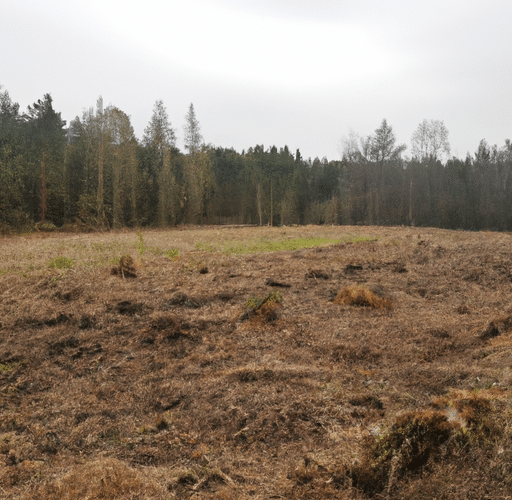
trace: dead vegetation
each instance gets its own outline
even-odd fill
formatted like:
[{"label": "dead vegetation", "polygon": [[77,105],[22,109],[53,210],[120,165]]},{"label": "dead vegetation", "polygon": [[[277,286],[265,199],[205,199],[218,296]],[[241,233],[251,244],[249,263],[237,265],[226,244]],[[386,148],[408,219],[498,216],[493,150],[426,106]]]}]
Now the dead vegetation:
[{"label": "dead vegetation", "polygon": [[345,287],[339,292],[334,301],[339,304],[344,304],[365,307],[369,307],[375,309],[392,309],[392,301],[388,298],[380,297],[373,291],[365,287],[358,286],[356,287]]},{"label": "dead vegetation", "polygon": [[123,278],[136,278],[137,274],[134,259],[129,255],[122,255],[117,266],[112,267],[111,272],[113,275],[117,275]]},{"label": "dead vegetation", "polygon": [[[179,248],[180,259],[170,259],[160,251],[138,253],[137,265],[116,239],[136,242],[135,234],[86,235],[88,253],[68,254],[72,267],[50,268],[47,263],[73,245],[82,235],[3,239],[4,256],[0,266],[0,497],[7,499],[163,499],[210,498],[427,499],[508,498],[512,489],[512,266],[510,235],[402,228],[233,228],[156,232],[144,237],[145,248]],[[193,238],[224,238],[232,247],[239,230],[239,238],[307,238],[314,234],[341,240],[332,246],[269,253],[243,254],[197,250]],[[94,252],[112,252],[100,259]]]}]

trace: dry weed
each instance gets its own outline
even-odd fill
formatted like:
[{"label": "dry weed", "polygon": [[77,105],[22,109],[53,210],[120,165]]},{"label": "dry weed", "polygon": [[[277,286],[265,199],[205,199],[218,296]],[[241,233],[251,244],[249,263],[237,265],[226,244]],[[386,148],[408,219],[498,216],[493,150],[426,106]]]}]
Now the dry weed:
[{"label": "dry weed", "polygon": [[119,260],[119,262],[117,266],[112,267],[111,274],[120,276],[123,278],[133,278],[137,277],[137,272],[136,268],[135,263],[132,257],[128,255],[123,255]]},{"label": "dry weed", "polygon": [[104,499],[137,500],[160,498],[161,492],[160,488],[144,475],[120,461],[112,458],[99,458],[83,465],[76,465],[68,472],[50,481],[35,491],[30,498],[34,500],[89,500]]},{"label": "dry weed", "polygon": [[440,411],[425,410],[419,411],[407,412],[398,416],[389,431],[381,435],[367,437],[363,445],[363,453],[362,462],[352,468],[349,472],[353,485],[369,494],[379,493],[386,489],[390,491],[406,472],[422,470],[431,460],[435,462],[441,453],[441,449],[460,428],[460,424],[450,422],[444,413]]},{"label": "dry weed", "polygon": [[334,303],[351,305],[363,307],[369,307],[375,309],[392,309],[392,301],[388,298],[380,297],[373,291],[365,287],[359,286],[355,287],[345,287],[339,292],[334,301]]}]

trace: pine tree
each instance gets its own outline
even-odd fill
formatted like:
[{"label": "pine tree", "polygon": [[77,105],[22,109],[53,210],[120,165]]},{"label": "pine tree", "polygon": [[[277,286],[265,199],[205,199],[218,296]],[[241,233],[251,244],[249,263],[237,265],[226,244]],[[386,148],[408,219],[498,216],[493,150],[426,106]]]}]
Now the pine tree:
[{"label": "pine tree", "polygon": [[44,99],[39,101],[28,107],[25,119],[29,127],[30,138],[34,147],[34,160],[40,164],[40,219],[43,224],[46,220],[48,191],[47,193],[47,169],[51,167],[50,177],[52,177],[54,193],[60,191],[59,195],[63,195],[64,186],[63,165],[63,156],[65,145],[65,121],[61,119],[61,114],[56,112],[53,108],[51,94],[45,94]]},{"label": "pine tree", "polygon": [[178,206],[178,192],[176,184],[172,153],[176,140],[175,133],[171,126],[166,109],[163,104],[163,100],[157,100],[154,105],[152,118],[148,126],[145,130],[143,141],[145,147],[150,150],[151,163],[151,167],[156,173],[158,185],[158,206],[160,226],[165,226],[176,223],[177,219]]},{"label": "pine tree", "polygon": [[204,146],[203,139],[200,130],[200,126],[195,114],[194,105],[190,104],[188,112],[185,118],[186,122],[184,128],[185,135],[184,142],[188,153],[185,159],[185,177],[187,204],[186,207],[186,218],[189,223],[202,223],[205,210],[205,204],[211,192],[214,183],[213,166],[210,149]]},{"label": "pine tree", "polygon": [[187,114],[185,118],[186,122],[184,127],[184,131],[185,135],[184,138],[185,148],[191,154],[195,153],[200,150],[203,143],[203,137],[202,137],[199,123],[196,117],[194,107],[192,103],[191,103]]},{"label": "pine tree", "polygon": [[120,227],[125,224],[123,213],[124,202],[128,202],[131,213],[131,222],[136,221],[137,170],[135,156],[135,150],[137,144],[132,126],[130,122],[130,118],[121,110],[113,106],[109,106],[106,111],[106,123],[112,143],[113,154],[111,159],[112,165],[112,223],[113,227]]}]

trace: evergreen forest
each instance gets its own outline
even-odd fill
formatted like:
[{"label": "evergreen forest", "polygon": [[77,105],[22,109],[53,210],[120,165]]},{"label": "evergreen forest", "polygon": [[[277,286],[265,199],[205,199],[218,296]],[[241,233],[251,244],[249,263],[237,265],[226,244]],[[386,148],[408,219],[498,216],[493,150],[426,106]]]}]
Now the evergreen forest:
[{"label": "evergreen forest", "polygon": [[509,139],[500,147],[481,140],[473,154],[461,159],[450,156],[447,127],[440,121],[424,120],[411,138],[411,156],[405,156],[406,144],[398,144],[391,125],[384,119],[372,135],[363,138],[353,134],[342,140],[342,160],[304,159],[298,149],[294,152],[285,147],[256,145],[242,152],[206,144],[192,103],[185,117],[183,152],[176,145],[176,134],[162,101],[156,101],[151,118],[141,140],[136,137],[128,115],[113,105],[104,107],[102,99],[67,125],[53,106],[51,95],[47,94],[22,112],[7,91],[0,88],[0,232],[5,233],[72,226],[90,230],[129,227],[163,227],[184,224],[245,224],[268,225],[314,224],[415,225],[455,229],[512,231],[512,145]]}]

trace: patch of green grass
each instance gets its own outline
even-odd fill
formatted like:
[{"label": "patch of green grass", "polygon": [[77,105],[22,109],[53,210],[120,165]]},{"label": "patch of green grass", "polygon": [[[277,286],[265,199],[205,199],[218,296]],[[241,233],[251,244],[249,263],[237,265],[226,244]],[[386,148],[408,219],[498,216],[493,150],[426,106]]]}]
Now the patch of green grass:
[{"label": "patch of green grass", "polygon": [[73,267],[74,260],[70,258],[64,256],[60,256],[53,259],[48,263],[48,267],[51,269],[68,269]]},{"label": "patch of green grass", "polygon": [[265,239],[249,242],[239,242],[228,244],[223,248],[224,253],[231,254],[259,253],[266,252],[289,251],[293,251],[302,249],[330,245],[340,242],[338,239],[322,237],[302,237],[283,240],[277,240]]}]

